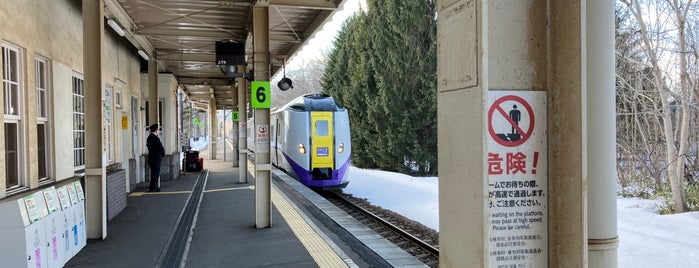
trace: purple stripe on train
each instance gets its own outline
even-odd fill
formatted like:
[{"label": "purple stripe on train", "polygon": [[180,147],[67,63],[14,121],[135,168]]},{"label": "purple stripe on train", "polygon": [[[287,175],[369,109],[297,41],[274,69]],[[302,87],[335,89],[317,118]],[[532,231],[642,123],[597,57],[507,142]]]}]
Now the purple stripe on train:
[{"label": "purple stripe on train", "polygon": [[294,161],[287,155],[283,153],[283,155],[292,168],[295,176],[301,183],[307,186],[313,187],[326,188],[343,188],[347,185],[348,181],[343,182],[343,178],[344,178],[346,174],[350,164],[350,158],[338,169],[332,170],[332,179],[320,180],[313,180],[312,177],[311,170],[307,170],[299,165]]}]

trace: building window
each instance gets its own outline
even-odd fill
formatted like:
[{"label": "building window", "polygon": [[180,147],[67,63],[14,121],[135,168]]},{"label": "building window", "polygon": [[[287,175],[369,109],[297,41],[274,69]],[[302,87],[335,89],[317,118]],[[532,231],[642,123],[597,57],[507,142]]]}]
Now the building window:
[{"label": "building window", "polygon": [[118,108],[122,108],[122,96],[121,91],[117,91],[119,90],[115,91],[115,107]]},{"label": "building window", "polygon": [[82,76],[78,74],[74,74],[72,78],[73,113],[73,119],[74,163],[74,170],[80,170],[85,168],[85,126],[84,89],[84,80]]},{"label": "building window", "polygon": [[22,52],[20,48],[3,42],[2,47],[3,86],[4,122],[5,160],[6,189],[9,192],[27,185],[24,174],[22,161],[24,142],[22,127],[23,114],[21,104],[23,103],[22,66]]},{"label": "building window", "polygon": [[50,94],[49,89],[50,73],[49,62],[47,59],[40,57],[35,58],[36,74],[37,115],[37,137],[38,159],[38,173],[40,181],[48,180],[51,178],[49,162],[51,164],[50,157],[51,140],[50,137],[49,106],[50,102],[49,99]]},{"label": "building window", "polygon": [[156,123],[160,126],[162,126],[163,104],[162,100],[161,99],[158,104],[158,121],[153,123],[149,117],[149,101],[145,101],[145,114],[146,124],[150,124],[145,127]]},{"label": "building window", "polygon": [[104,146],[108,156],[108,163],[110,164],[114,162],[113,133],[113,128],[112,121],[113,113],[112,115],[113,108],[112,93],[113,89],[110,85],[106,85],[104,92],[104,121],[103,125],[104,139],[105,143]]}]

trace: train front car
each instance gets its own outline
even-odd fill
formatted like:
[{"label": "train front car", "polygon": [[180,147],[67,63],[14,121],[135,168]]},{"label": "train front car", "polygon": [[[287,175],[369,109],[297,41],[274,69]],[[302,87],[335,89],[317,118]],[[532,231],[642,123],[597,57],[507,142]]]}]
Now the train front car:
[{"label": "train front car", "polygon": [[346,177],[350,162],[351,148],[349,122],[347,110],[337,105],[333,98],[327,95],[319,94],[308,94],[294,100],[274,115],[273,121],[276,121],[277,139],[273,139],[277,148],[274,162],[305,185],[317,189],[324,189],[343,188],[349,183]]}]

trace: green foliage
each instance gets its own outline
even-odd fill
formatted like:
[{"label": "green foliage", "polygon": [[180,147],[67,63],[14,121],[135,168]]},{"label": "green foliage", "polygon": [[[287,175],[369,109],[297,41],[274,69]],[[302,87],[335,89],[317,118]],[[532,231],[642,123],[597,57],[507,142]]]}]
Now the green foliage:
[{"label": "green foliage", "polygon": [[[699,184],[695,183],[688,183],[684,185],[685,194],[685,205],[686,211],[699,211]],[[669,183],[666,183],[666,187],[663,187],[663,191],[658,192],[656,197],[660,197],[666,200],[665,205],[660,207],[660,214],[672,214],[676,213],[675,204],[672,197],[672,193],[669,187]]]},{"label": "green foliage", "polygon": [[434,1],[368,0],[368,13],[359,13],[345,23],[335,42],[335,49],[331,54],[322,83],[325,93],[332,95],[349,110],[353,144],[353,165],[365,168],[380,168],[386,170],[404,172],[418,172],[424,174],[437,174],[437,158],[436,49],[436,33],[435,6]]}]

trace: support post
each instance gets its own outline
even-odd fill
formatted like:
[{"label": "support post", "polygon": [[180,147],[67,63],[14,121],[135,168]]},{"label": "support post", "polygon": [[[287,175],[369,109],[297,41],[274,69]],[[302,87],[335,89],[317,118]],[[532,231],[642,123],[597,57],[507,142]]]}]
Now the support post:
[{"label": "support post", "polygon": [[[585,1],[565,0],[552,1],[532,0],[515,1],[471,0],[438,0],[438,59],[437,84],[439,137],[440,267],[466,267],[527,266],[534,257],[537,261],[536,267],[586,267],[588,263],[587,167],[588,155],[587,84],[588,70],[586,37],[587,17],[595,18],[597,14],[586,15],[589,10]],[[488,136],[496,136],[498,130],[491,130],[490,126],[500,124],[508,129],[512,123],[497,123],[489,114],[489,108],[497,108],[489,103],[488,95],[505,90],[519,95],[521,91],[546,92],[546,101],[537,105],[546,109],[546,119],[536,123],[546,125],[547,181],[536,181],[548,186],[543,193],[548,206],[543,209],[544,221],[548,220],[546,239],[526,242],[528,247],[536,247],[538,253],[513,255],[521,246],[491,244],[516,233],[506,228],[504,237],[493,237],[502,227],[502,216],[488,213],[494,207],[507,203],[514,210],[508,219],[532,212],[526,205],[515,205],[523,199],[504,197],[489,189],[489,176],[498,172],[497,154],[490,151]],[[531,167],[533,159],[527,158],[527,166]],[[613,70],[602,69],[613,76]],[[606,201],[602,201],[607,208],[611,205]],[[606,97],[613,102],[613,97]]]},{"label": "support post", "polygon": [[[269,34],[269,12],[268,1],[258,1],[253,9],[253,15],[254,79],[257,81],[268,81],[270,77]],[[267,151],[255,150],[255,180],[256,228],[262,228],[271,227],[271,181],[269,145],[266,145]],[[269,130],[270,114],[269,108],[263,109],[256,108],[254,112],[254,121],[256,132],[258,132],[257,128],[265,126]]]},{"label": "support post", "polygon": [[85,97],[85,159],[86,223],[86,229],[87,237],[93,239],[107,239],[106,195],[106,155],[103,140],[103,111],[102,92],[104,88],[102,78],[102,64],[104,33],[104,4],[103,0],[83,1],[83,49]]},{"label": "support post", "polygon": [[618,249],[619,239],[617,233],[616,186],[616,147],[614,146],[616,137],[615,104],[615,66],[614,53],[615,29],[614,0],[588,0],[587,5],[587,50],[592,53],[587,53],[587,77],[588,143],[588,185],[589,189],[588,208],[588,263],[591,268],[613,268],[618,266]]},{"label": "support post", "polygon": [[227,122],[226,115],[226,111],[225,106],[224,104],[223,111],[223,161],[225,162],[227,159],[226,153],[227,151],[227,143],[226,136],[227,138],[226,131],[226,120]]},{"label": "support post", "polygon": [[[248,182],[247,155],[247,110],[246,106],[247,102],[246,97],[247,82],[246,79],[241,77],[242,78],[237,78],[238,89],[238,109],[239,117],[238,130],[239,164],[239,183],[243,184]],[[247,69],[246,66],[238,66],[237,69],[238,73],[246,73]]]},{"label": "support post", "polygon": [[217,139],[218,135],[217,116],[217,107],[215,98],[213,96],[210,98],[209,109],[209,125],[210,127],[209,136],[210,160],[216,160],[217,154]]},{"label": "support post", "polygon": [[[153,56],[148,62],[148,119],[147,126],[154,124],[158,124],[160,129],[162,127],[162,122],[159,122],[159,108],[158,85],[158,65],[157,61]],[[158,182],[157,184],[160,188],[160,177],[158,177]],[[146,162],[147,169],[149,166],[148,162]]]},{"label": "support post", "polygon": [[158,123],[159,125],[163,122],[159,122],[159,109],[158,86],[158,67],[157,60],[152,58],[148,62],[148,98],[149,102],[148,109],[149,109],[148,114],[149,122],[147,122],[147,126]]}]

